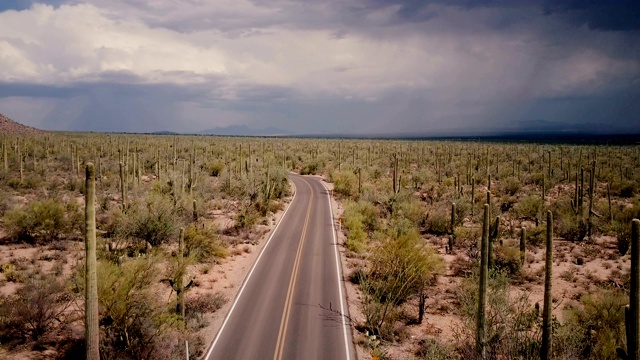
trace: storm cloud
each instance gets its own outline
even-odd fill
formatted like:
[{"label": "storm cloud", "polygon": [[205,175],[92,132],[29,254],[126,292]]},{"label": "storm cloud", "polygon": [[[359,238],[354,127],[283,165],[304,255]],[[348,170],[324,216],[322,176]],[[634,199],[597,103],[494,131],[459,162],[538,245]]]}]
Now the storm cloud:
[{"label": "storm cloud", "polygon": [[0,5],[0,112],[31,126],[60,130],[152,132],[161,130],[195,132],[220,126],[246,125],[260,129],[271,126],[302,134],[474,133],[484,131],[546,129],[615,132],[640,131],[640,69],[640,7],[636,1],[470,1],[391,1],[231,0],[209,1],[135,0],[45,1],[10,0]]}]

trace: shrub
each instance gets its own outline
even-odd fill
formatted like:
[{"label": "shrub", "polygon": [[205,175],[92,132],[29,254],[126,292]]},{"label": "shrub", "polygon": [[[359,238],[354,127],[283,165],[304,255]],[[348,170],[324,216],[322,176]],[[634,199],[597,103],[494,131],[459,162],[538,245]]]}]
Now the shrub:
[{"label": "shrub", "polygon": [[565,322],[559,330],[557,343],[575,343],[565,351],[569,357],[585,359],[618,359],[616,352],[616,347],[624,347],[625,340],[624,307],[628,302],[628,296],[623,291],[615,290],[602,290],[596,293],[583,295],[581,299],[582,305],[574,303],[565,310]]},{"label": "shrub", "polygon": [[[99,261],[98,266],[98,297],[102,316],[101,321],[104,329],[101,333],[101,352],[108,358],[126,359],[131,358],[160,358],[158,352],[162,347],[162,335],[179,324],[179,317],[171,312],[167,312],[167,308],[150,289],[151,284],[157,283],[159,274],[157,262],[154,258],[141,258],[124,262],[121,266],[109,262]],[[83,281],[79,281],[78,290],[82,293]]]},{"label": "shrub", "polygon": [[450,359],[450,355],[451,351],[448,347],[441,343],[433,339],[428,338],[418,341],[418,348],[415,352],[415,355],[422,359],[437,360],[445,360]]},{"label": "shrub", "polygon": [[436,273],[440,272],[443,266],[442,258],[430,247],[422,246],[422,240],[417,232],[412,232],[397,239],[391,239],[383,240],[370,259],[371,267],[367,275],[360,279],[363,292],[363,310],[365,317],[366,327],[374,334],[378,334],[382,336],[388,336],[389,326],[392,322],[396,307],[405,302],[410,296],[423,291],[427,283]]},{"label": "shrub", "polygon": [[353,196],[357,191],[357,179],[356,175],[352,172],[347,171],[337,172],[337,171],[332,173],[332,180],[334,184],[334,192],[337,194],[347,198]]},{"label": "shrub", "polygon": [[153,246],[157,246],[166,242],[174,234],[177,227],[176,220],[177,217],[174,211],[174,207],[170,200],[163,196],[159,195],[153,195],[146,198],[146,203],[144,207],[139,204],[134,204],[119,220],[117,233],[121,236],[128,237],[132,237],[141,241],[146,241]]},{"label": "shrub", "polygon": [[519,248],[513,246],[505,245],[495,247],[495,265],[498,270],[502,271],[511,276],[516,275],[520,272],[521,264],[521,260]]},{"label": "shrub", "polygon": [[544,203],[540,196],[534,195],[527,195],[519,201],[513,208],[518,217],[532,220],[539,216],[542,210]]},{"label": "shrub", "polygon": [[37,341],[55,329],[66,320],[67,310],[71,304],[71,297],[66,294],[65,288],[59,280],[52,276],[43,277],[31,274],[29,281],[17,290],[15,294],[5,299],[0,301],[0,337],[4,340],[33,340]]},{"label": "shrub", "polygon": [[479,227],[465,227],[459,226],[454,229],[454,235],[456,243],[456,246],[461,247],[468,247],[473,245],[477,243],[478,239],[481,239],[482,229]]},{"label": "shrub", "polygon": [[221,292],[212,293],[188,296],[185,299],[185,315],[187,318],[196,317],[203,314],[213,313],[221,308],[228,300]]},{"label": "shrub", "polygon": [[212,257],[225,258],[227,254],[227,249],[223,246],[217,233],[210,229],[198,229],[195,225],[191,224],[184,230],[185,254],[187,256],[192,256],[196,262],[203,262],[207,261]]},{"label": "shrub", "polygon": [[428,232],[438,235],[449,234],[451,221],[450,209],[446,209],[443,207],[439,207],[434,210],[429,212],[426,217],[426,228]]},{"label": "shrub", "polygon": [[627,224],[622,224],[618,222],[613,222],[612,227],[616,235],[617,241],[617,247],[619,251],[620,255],[624,256],[627,252],[629,250],[631,238],[631,227]]},{"label": "shrub", "polygon": [[345,222],[347,218],[354,216],[359,216],[365,231],[369,232],[373,232],[377,230],[380,218],[380,212],[376,206],[368,202],[362,201],[357,202],[345,202],[345,209],[343,215]]},{"label": "shrub", "polygon": [[40,201],[34,201],[30,203],[25,207],[12,210],[6,212],[4,218],[4,222],[7,228],[9,238],[19,241],[35,242],[40,243],[50,242],[58,239],[71,229],[72,222],[75,218],[73,213],[77,212],[77,207],[70,203],[66,205],[55,199],[47,199]]},{"label": "shrub", "polygon": [[[510,295],[510,289],[509,280],[505,274],[499,271],[491,273],[487,287],[486,322],[485,335],[488,358],[495,359],[537,359],[539,346],[539,324],[536,310],[531,305],[526,294],[522,293]],[[457,294],[461,306],[463,323],[457,340],[461,345],[459,351],[463,359],[476,358],[475,343],[476,316],[478,292],[478,266],[471,275],[463,280]]]},{"label": "shrub", "polygon": [[344,227],[346,231],[347,235],[345,241],[345,245],[348,250],[358,253],[362,252],[364,249],[367,236],[364,230],[363,222],[362,221],[363,217],[361,213],[353,211],[345,211],[344,222]]},{"label": "shrub", "polygon": [[301,169],[300,172],[301,175],[312,175],[317,173],[318,169],[322,167],[323,165],[317,159],[313,159],[309,162],[304,164]]},{"label": "shrub", "polygon": [[7,281],[12,282],[16,282],[20,279],[16,271],[16,266],[11,263],[5,263],[0,266],[0,272],[3,273]]},{"label": "shrub", "polygon": [[585,220],[576,215],[571,206],[570,202],[566,200],[559,200],[554,203],[552,207],[554,214],[554,220],[555,230],[558,236],[570,241],[580,241],[587,235],[587,225]]},{"label": "shrub", "polygon": [[633,197],[636,192],[637,183],[633,181],[624,181],[620,182],[614,182],[612,185],[612,190],[613,194],[618,196],[622,198],[629,198]]},{"label": "shrub", "polygon": [[503,181],[502,184],[502,189],[504,193],[513,196],[521,189],[522,185],[522,183],[515,177],[509,177]]},{"label": "shrub", "polygon": [[225,166],[223,162],[219,161],[213,161],[206,164],[206,171],[208,172],[210,176],[217,177],[220,175]]}]

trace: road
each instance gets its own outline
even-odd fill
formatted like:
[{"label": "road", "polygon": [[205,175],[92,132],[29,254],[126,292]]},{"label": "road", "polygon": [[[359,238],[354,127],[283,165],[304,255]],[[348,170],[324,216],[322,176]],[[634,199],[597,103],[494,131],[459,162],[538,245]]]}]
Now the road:
[{"label": "road", "polygon": [[209,360],[222,359],[321,359],[326,360],[355,359],[350,330],[347,319],[339,314],[347,314],[347,310],[338,251],[333,224],[329,195],[322,183],[317,178],[292,175],[288,176],[295,186],[295,196],[247,276],[205,358]]}]

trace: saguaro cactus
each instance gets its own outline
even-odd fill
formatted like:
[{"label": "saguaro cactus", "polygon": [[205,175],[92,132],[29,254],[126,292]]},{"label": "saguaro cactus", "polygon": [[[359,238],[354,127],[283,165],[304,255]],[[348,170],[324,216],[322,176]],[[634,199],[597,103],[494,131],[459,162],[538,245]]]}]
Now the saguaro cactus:
[{"label": "saguaro cactus", "polygon": [[488,256],[489,234],[489,204],[484,204],[484,213],[483,228],[481,246],[481,251],[480,274],[478,297],[479,295],[476,323],[476,349],[481,359],[485,358],[486,349],[485,344],[485,312],[487,291],[488,275]]},{"label": "saguaro cactus", "polygon": [[85,278],[85,328],[86,360],[99,360],[99,335],[98,316],[97,270],[96,257],[96,234],[95,211],[95,172],[93,163],[86,163],[85,200],[85,253],[86,257]]},{"label": "saguaro cactus", "polygon": [[122,202],[122,207],[123,211],[126,210],[127,206],[127,196],[126,187],[127,185],[125,175],[125,168],[123,162],[119,162],[120,176],[120,183]]},{"label": "saguaro cactus", "polygon": [[545,266],[545,277],[543,318],[542,331],[541,358],[543,360],[551,359],[550,358],[552,346],[551,307],[552,274],[553,258],[553,216],[550,210],[547,213],[546,255]]},{"label": "saguaro cactus", "polygon": [[521,262],[524,263],[526,254],[526,228],[522,226],[521,231],[520,238],[519,251],[520,249]]},{"label": "saguaro cactus", "polygon": [[631,247],[630,292],[630,305],[625,308],[625,324],[627,340],[627,348],[626,352],[618,347],[617,352],[620,358],[624,360],[640,360],[640,266],[640,220],[633,218],[631,233]]},{"label": "saguaro cactus", "polygon": [[184,292],[190,288],[193,283],[192,279],[185,287],[183,277],[186,271],[186,264],[184,260],[184,228],[180,228],[179,244],[176,275],[175,275],[174,279],[169,280],[170,284],[175,292],[177,296],[176,313],[182,316],[183,321],[185,317],[184,296]]}]

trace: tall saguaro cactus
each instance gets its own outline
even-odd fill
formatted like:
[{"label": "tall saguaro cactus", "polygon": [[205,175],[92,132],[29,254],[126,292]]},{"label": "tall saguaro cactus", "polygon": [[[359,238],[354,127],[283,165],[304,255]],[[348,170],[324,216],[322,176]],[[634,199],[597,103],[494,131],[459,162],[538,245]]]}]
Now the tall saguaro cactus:
[{"label": "tall saguaro cactus", "polygon": [[484,204],[484,215],[481,248],[480,277],[479,281],[478,304],[476,323],[476,349],[481,359],[485,358],[486,349],[485,338],[485,313],[487,292],[488,274],[488,267],[489,223],[489,204]]},{"label": "tall saguaro cactus", "polygon": [[519,247],[521,259],[521,263],[525,264],[524,263],[526,256],[526,228],[522,226],[521,230]]},{"label": "tall saguaro cactus", "polygon": [[99,315],[98,308],[97,277],[96,250],[96,234],[95,211],[95,169],[92,163],[86,163],[85,198],[85,250],[86,254],[85,281],[85,328],[86,360],[99,360],[99,331],[98,320]]},{"label": "tall saguaro cactus", "polygon": [[551,304],[551,293],[552,287],[551,283],[552,279],[553,253],[553,217],[552,212],[548,209],[547,214],[546,254],[545,267],[544,307],[543,311],[542,338],[541,351],[541,359],[544,360],[550,359],[552,346]]},{"label": "tall saguaro cactus", "polygon": [[630,305],[625,308],[625,322],[627,341],[627,348],[626,352],[618,347],[617,352],[619,357],[624,360],[640,360],[640,220],[633,218],[631,233],[631,247],[630,292]]}]

